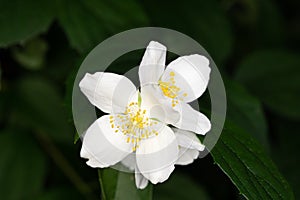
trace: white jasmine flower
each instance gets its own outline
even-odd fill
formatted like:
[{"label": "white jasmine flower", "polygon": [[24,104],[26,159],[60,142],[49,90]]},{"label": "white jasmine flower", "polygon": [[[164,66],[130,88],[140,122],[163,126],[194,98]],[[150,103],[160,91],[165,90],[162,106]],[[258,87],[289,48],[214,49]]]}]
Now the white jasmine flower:
[{"label": "white jasmine flower", "polygon": [[[200,97],[207,87],[210,72],[209,61],[203,56],[197,55],[183,56],[170,63],[165,70],[166,48],[157,42],[150,42],[146,50],[139,68],[139,74],[141,85],[141,94],[128,78],[117,74],[98,72],[94,74],[86,74],[79,85],[81,90],[92,104],[107,114],[99,118],[89,127],[84,136],[81,152],[81,157],[88,159],[87,164],[92,167],[102,168],[112,166],[120,162],[135,172],[135,179],[137,187],[141,189],[145,188],[149,181],[155,184],[167,180],[174,169],[175,164],[184,165],[192,163],[199,155],[199,151],[203,151],[204,147],[194,133],[205,135],[210,129],[210,122],[205,116],[191,107],[188,103]],[[177,129],[171,129],[167,124],[173,124]]]},{"label": "white jasmine flower", "polygon": [[173,170],[178,157],[179,147],[175,135],[172,129],[161,122],[151,118],[149,108],[143,104],[143,96],[139,98],[138,92],[132,82],[127,78],[118,74],[98,72],[94,74],[86,74],[79,84],[81,90],[92,104],[104,112],[109,114],[103,116],[96,120],[87,130],[83,138],[83,142],[81,152],[81,157],[88,159],[87,164],[92,167],[105,168],[116,164],[128,157],[133,156],[132,161],[129,162],[131,168],[135,170],[137,187],[142,188],[146,187],[149,179],[154,184],[167,180]]}]

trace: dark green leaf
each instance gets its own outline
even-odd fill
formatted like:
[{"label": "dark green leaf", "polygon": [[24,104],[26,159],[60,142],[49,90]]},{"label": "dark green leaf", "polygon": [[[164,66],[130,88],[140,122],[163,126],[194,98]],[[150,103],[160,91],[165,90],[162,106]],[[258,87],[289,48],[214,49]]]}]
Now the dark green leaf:
[{"label": "dark green leaf", "polygon": [[46,31],[49,26],[54,18],[53,2],[49,0],[25,0],[27,1],[19,0],[10,0],[12,1],[0,0],[0,25],[1,29],[0,34],[0,46],[6,46],[20,42],[25,40],[42,32]]},{"label": "dark green leaf", "polygon": [[114,2],[106,1],[89,0],[85,1],[79,0],[80,1],[62,0],[59,5],[59,22],[65,31],[72,46],[81,52],[85,52],[89,50],[99,43],[109,35],[109,34],[147,24],[147,19],[143,12],[135,0]]},{"label": "dark green leaf", "polygon": [[104,23],[105,28],[111,32],[115,32],[116,33],[121,30],[125,31],[126,29],[131,28],[137,27],[143,25],[147,25],[148,21],[147,17],[139,4],[139,2],[135,0],[119,1],[114,1],[104,0],[100,1],[96,0],[86,0],[82,2],[91,12],[95,14],[95,16],[102,20]]},{"label": "dark green leaf", "polygon": [[249,135],[242,130],[231,124],[226,126],[217,144],[214,148],[211,153],[215,162],[226,174],[236,186],[243,195],[248,199],[287,199],[291,200],[294,199],[293,193],[290,187],[286,181],[282,176],[273,162],[266,154],[261,146]]},{"label": "dark green leaf", "polygon": [[158,184],[154,189],[154,198],[152,199],[159,200],[192,200],[197,199],[206,200],[210,199],[202,187],[195,182],[190,178],[182,174],[178,174],[176,171],[170,178],[169,180],[161,184]]},{"label": "dark green leaf", "polygon": [[46,164],[43,153],[41,151],[38,147],[34,140],[31,139],[29,134],[22,132],[18,131],[18,133],[9,132],[1,133],[0,136],[0,171],[1,169],[0,177],[1,199],[9,200],[30,199],[35,199],[34,197],[40,192],[43,186],[45,179],[46,168]]},{"label": "dark green leaf", "polygon": [[99,177],[99,181],[101,186],[102,198],[104,200],[120,199],[143,200],[151,200],[152,198],[152,185],[149,183],[147,187],[143,190],[141,190],[137,189],[135,183],[134,174],[117,171],[113,169],[109,168],[105,169],[98,170]]},{"label": "dark green leaf", "polygon": [[266,50],[253,53],[245,58],[239,67],[236,74],[236,78],[244,84],[250,91],[261,99],[269,108],[278,113],[294,119],[300,119],[300,109],[299,105],[300,99],[300,83],[299,79],[300,73],[300,60],[299,56],[285,51]]},{"label": "dark green leaf", "polygon": [[58,11],[59,22],[62,27],[67,35],[70,43],[72,47],[76,48],[79,52],[86,52],[99,42],[104,39],[106,34],[104,29],[102,25],[102,21],[94,17],[93,13],[89,12],[87,8],[82,4],[81,0],[75,2],[70,0],[64,0],[60,1],[59,8],[59,13]]},{"label": "dark green leaf", "polygon": [[18,100],[15,106],[15,115],[13,119],[19,124],[23,124],[32,128],[36,130],[40,130],[48,134],[54,139],[58,141],[62,141],[69,142],[72,140],[72,132],[62,105],[62,99],[55,86],[50,82],[45,79],[34,77],[28,77],[21,80],[18,85],[17,92]]},{"label": "dark green leaf", "polygon": [[101,192],[103,200],[107,200],[112,199],[114,198],[117,186],[118,178],[118,171],[109,168],[107,169],[98,170],[98,172],[99,180],[101,188]]},{"label": "dark green leaf", "polygon": [[258,99],[257,99],[250,94],[248,92],[245,88],[232,80],[225,81],[228,104],[227,115],[229,120],[234,122],[253,136],[264,146],[267,151],[270,147],[269,145],[266,120],[262,108],[262,106]]}]

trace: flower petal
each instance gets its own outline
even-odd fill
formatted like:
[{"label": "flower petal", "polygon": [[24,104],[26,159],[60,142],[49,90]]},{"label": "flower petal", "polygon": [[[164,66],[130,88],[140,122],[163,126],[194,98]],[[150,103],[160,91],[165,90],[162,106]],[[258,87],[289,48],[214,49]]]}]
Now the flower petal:
[{"label": "flower petal", "polygon": [[80,153],[81,157],[89,159],[87,162],[88,165],[92,167],[99,167],[101,168],[110,166],[115,164],[122,160],[129,154],[132,152],[132,144],[126,142],[127,137],[120,132],[116,133],[111,127],[110,122],[110,115],[105,115],[98,119],[89,127],[84,136],[83,141],[82,148]]},{"label": "flower petal", "polygon": [[179,153],[178,160],[176,162],[177,165],[187,165],[193,163],[194,160],[198,158],[199,154],[199,151],[194,149],[189,149],[182,147],[179,148]]},{"label": "flower petal", "polygon": [[180,93],[179,98],[186,102],[190,102],[198,98],[203,94],[207,87],[211,70],[209,66],[209,60],[205,57],[200,55],[194,54],[195,55],[183,56],[178,58],[170,63],[167,67],[161,78],[162,81],[167,82],[173,77],[176,86],[180,89]]},{"label": "flower petal", "polygon": [[146,179],[139,171],[137,167],[135,174],[135,180],[136,186],[138,189],[142,189],[146,188],[146,187],[148,184],[148,179]]},{"label": "flower petal", "polygon": [[186,130],[194,132],[198,134],[205,135],[211,128],[211,124],[208,118],[203,114],[193,109],[189,104],[182,102],[180,102],[177,106],[173,107],[180,113],[180,120],[172,125],[180,129]]},{"label": "flower petal", "polygon": [[147,47],[139,67],[139,75],[141,86],[151,83],[155,83],[156,84],[163,73],[165,65],[166,53],[166,47],[163,45],[157,42],[153,41],[151,41]]},{"label": "flower petal", "polygon": [[193,149],[195,150],[202,151],[206,148],[205,147],[200,141],[196,135],[196,134],[189,131],[182,130],[178,129],[173,129],[179,146],[189,149]]},{"label": "flower petal", "polygon": [[171,105],[172,105],[172,100],[168,98],[167,98],[161,93],[160,88],[156,85],[146,85],[142,87],[141,86],[142,107],[150,111],[151,118],[155,118],[167,124],[171,124],[179,121],[180,117],[178,111],[174,110]]},{"label": "flower petal", "polygon": [[159,131],[158,135],[144,140],[141,140],[140,145],[136,152],[137,160],[136,158],[138,168],[145,178],[149,180],[154,184],[159,182],[163,182],[168,179],[168,178],[174,169],[174,165],[178,157],[178,145],[174,134],[171,128],[167,127],[168,126],[163,125]]},{"label": "flower petal", "polygon": [[95,74],[91,74],[87,73],[81,81],[79,85],[81,90],[93,105],[94,105],[104,112],[109,113],[122,113],[125,111],[125,107],[128,105],[129,101],[136,92],[136,88],[130,80],[124,76],[112,73],[95,72]]}]

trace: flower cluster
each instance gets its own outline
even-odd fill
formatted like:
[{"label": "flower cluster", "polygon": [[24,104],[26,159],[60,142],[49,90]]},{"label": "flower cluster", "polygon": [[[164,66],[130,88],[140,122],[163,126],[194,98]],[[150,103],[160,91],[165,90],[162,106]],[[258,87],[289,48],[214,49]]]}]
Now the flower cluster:
[{"label": "flower cluster", "polygon": [[145,188],[149,181],[154,184],[167,180],[176,165],[186,165],[192,163],[199,155],[199,151],[203,151],[205,147],[197,138],[196,134],[204,135],[211,129],[209,118],[194,109],[188,104],[201,96],[207,88],[210,74],[209,60],[205,57],[197,54],[180,57],[165,66],[167,50],[165,46],[152,40],[147,47],[139,67],[139,73],[140,87],[138,88],[126,77],[119,74],[99,72],[92,74],[87,73],[79,84],[81,90],[92,104],[107,114],[96,120],[87,130],[83,138],[82,148],[80,153],[81,157],[88,159],[87,164],[92,167],[103,168],[115,165],[120,162],[135,173],[136,186],[141,189]]}]

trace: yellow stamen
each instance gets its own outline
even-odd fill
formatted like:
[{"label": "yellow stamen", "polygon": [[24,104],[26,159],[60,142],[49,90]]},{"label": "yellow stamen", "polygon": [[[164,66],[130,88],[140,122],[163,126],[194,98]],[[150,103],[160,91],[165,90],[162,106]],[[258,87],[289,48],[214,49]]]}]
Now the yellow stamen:
[{"label": "yellow stamen", "polygon": [[121,132],[123,134],[127,136],[126,141],[128,143],[132,143],[133,145],[133,151],[137,151],[136,150],[139,146],[139,142],[143,139],[157,135],[159,133],[156,131],[152,129],[154,129],[153,125],[158,123],[157,122],[153,122],[151,118],[150,120],[147,114],[147,110],[141,109],[139,104],[135,102],[130,102],[126,108],[124,115],[119,114],[114,117],[110,116],[109,119],[110,124],[115,133]]},{"label": "yellow stamen", "polygon": [[177,87],[175,83],[176,83],[175,79],[175,75],[176,75],[174,71],[172,71],[169,73],[170,77],[168,81],[163,81],[159,80],[158,83],[161,90],[163,94],[167,97],[168,97],[172,99],[172,107],[174,107],[180,102],[177,100],[183,101],[183,97],[186,97],[187,95],[187,93],[182,94],[178,93],[181,91],[181,88]]}]

